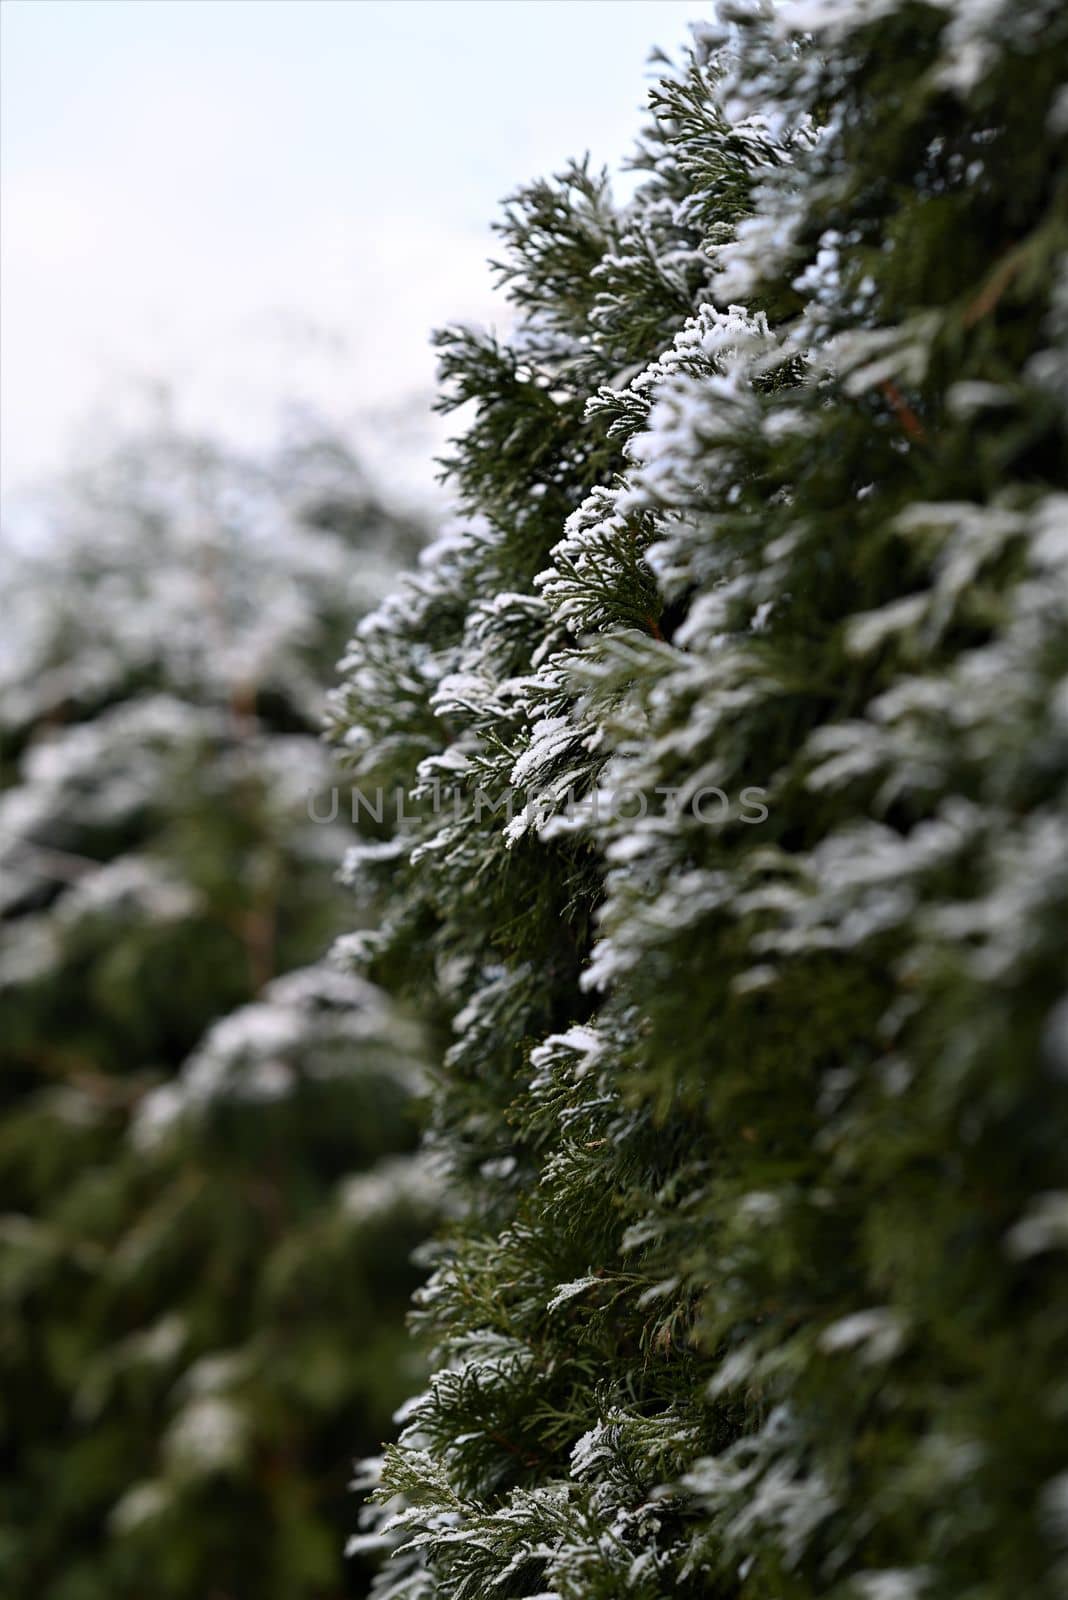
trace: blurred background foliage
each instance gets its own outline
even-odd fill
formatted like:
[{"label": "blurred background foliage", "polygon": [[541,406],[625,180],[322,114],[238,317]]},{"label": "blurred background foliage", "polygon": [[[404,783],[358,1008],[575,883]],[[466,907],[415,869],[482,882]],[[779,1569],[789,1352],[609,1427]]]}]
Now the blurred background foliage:
[{"label": "blurred background foliage", "polygon": [[5,643],[0,648],[0,1411],[0,1593],[46,1600],[297,1600],[364,1593],[367,1573],[341,1554],[355,1512],[347,1487],[354,1452],[376,1448],[420,1369],[402,1321],[418,1272],[410,1257],[434,1215],[433,1195],[415,1149],[419,1038],[373,989],[322,960],[336,932],[352,923],[352,902],[335,878],[346,844],[345,807],[332,825],[312,821],[308,798],[334,781],[318,732],[322,694],[355,617],[375,602],[422,541],[418,523],[380,503],[342,439],[311,423],[256,461],[161,423],[127,436],[51,494],[31,548],[5,551]]}]

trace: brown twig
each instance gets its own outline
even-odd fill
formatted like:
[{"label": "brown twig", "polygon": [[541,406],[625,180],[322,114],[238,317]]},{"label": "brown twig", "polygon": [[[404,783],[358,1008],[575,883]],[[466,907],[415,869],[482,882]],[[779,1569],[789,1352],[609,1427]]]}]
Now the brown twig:
[{"label": "brown twig", "polygon": [[918,443],[924,443],[927,437],[924,427],[895,384],[890,380],[884,380],[878,386],[888,400],[906,434]]},{"label": "brown twig", "polygon": [[1019,245],[1004,257],[987,280],[983,287],[964,312],[962,324],[965,329],[972,327],[995,308],[1023,263],[1025,250]]}]

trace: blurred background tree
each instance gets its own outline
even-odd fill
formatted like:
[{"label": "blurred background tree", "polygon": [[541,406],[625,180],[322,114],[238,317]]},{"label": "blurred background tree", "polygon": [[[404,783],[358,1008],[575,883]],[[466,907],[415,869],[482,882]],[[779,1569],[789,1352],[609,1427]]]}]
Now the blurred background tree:
[{"label": "blurred background tree", "polygon": [[413,1150],[419,1041],[370,986],[319,963],[335,932],[352,923],[351,901],[335,881],[345,846],[344,812],[331,824],[313,821],[308,799],[332,779],[318,731],[322,691],[352,625],[420,544],[420,526],[379,503],[342,439],[308,425],[259,462],[161,424],[125,439],[52,496],[32,551],[9,552],[0,676],[0,1064],[0,1387],[3,1429],[0,1591],[48,1599],[294,1600],[364,1593],[367,1574],[341,1557],[354,1509],[346,1491],[353,1450],[377,1447],[419,1361],[402,1336],[403,1312],[418,1275],[409,1258],[431,1215],[430,1188]]}]

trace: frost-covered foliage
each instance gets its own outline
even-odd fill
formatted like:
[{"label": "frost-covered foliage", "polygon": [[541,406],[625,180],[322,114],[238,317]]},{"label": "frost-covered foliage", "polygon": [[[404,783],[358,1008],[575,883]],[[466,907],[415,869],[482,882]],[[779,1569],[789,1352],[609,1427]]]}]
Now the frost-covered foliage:
[{"label": "frost-covered foliage", "polygon": [[448,468],[464,512],[403,587],[357,629],[333,711],[336,735],[357,780],[406,790],[406,817],[359,855],[357,879],[385,911],[380,928],[349,943],[370,974],[416,995],[451,1034],[435,1077],[430,1143],[467,1207],[417,1300],[416,1322],[436,1337],[440,1370],[404,1411],[402,1440],[371,1473],[384,1505],[359,1545],[392,1549],[374,1592],[391,1600],[610,1600],[729,1594],[751,1600],[1053,1600],[1068,1580],[1066,1202],[1068,818],[1068,194],[1068,12],[1043,0],[815,0],[779,5],[733,0],[696,33],[694,61],[656,90],[637,197],[620,211],[585,167],[519,193],[506,212],[504,279],[518,322],[508,343],[464,329],[441,338],[445,404],[473,403]]},{"label": "frost-covered foliage", "polygon": [[346,1489],[354,1439],[372,1448],[421,1368],[402,1342],[402,1312],[418,1276],[407,1260],[435,1208],[414,1140],[417,1041],[368,983],[314,963],[343,924],[346,897],[335,881],[347,835],[310,819],[308,797],[331,776],[318,729],[326,683],[353,613],[380,598],[392,570],[415,551],[418,531],[380,507],[340,443],[315,437],[257,465],[183,437],[151,434],[130,440],[58,494],[42,516],[43,543],[10,563],[0,695],[4,787],[0,791],[0,1106],[0,1412],[5,1440],[0,1489],[0,1592],[49,1600],[285,1599],[364,1592],[366,1573],[342,1568],[342,1541],[353,1520]]}]

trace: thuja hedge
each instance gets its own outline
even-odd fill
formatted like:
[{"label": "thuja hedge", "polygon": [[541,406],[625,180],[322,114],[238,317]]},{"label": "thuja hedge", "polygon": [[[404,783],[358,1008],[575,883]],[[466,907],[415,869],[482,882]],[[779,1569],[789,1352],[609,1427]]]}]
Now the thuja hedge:
[{"label": "thuja hedge", "polygon": [[[364,1541],[390,1549],[376,1592],[389,1597],[689,1597],[1052,1600],[1068,1579],[1068,1437],[1065,914],[1068,909],[1068,207],[1068,11],[1040,1],[727,4],[655,91],[636,159],[642,181],[623,207],[587,164],[521,190],[504,210],[500,278],[514,315],[507,338],[461,328],[440,335],[444,409],[466,405],[447,469],[461,512],[415,573],[355,634],[332,719],[355,782],[405,791],[407,816],[357,850],[351,874],[383,922],[346,943],[347,956],[397,992],[418,996],[440,1040],[428,1142],[461,1207],[414,1317],[437,1341],[440,1367],[378,1471],[380,1510]],[[755,826],[739,802],[758,790],[768,816]],[[691,802],[709,788],[728,797],[718,816]]]},{"label": "thuja hedge", "polygon": [[380,503],[342,440],[314,425],[254,458],[161,424],[123,435],[35,502],[37,538],[6,552],[0,681],[0,1596],[13,1600],[329,1600],[365,1594],[370,1569],[341,1559],[353,1447],[372,1448],[421,1369],[402,1322],[417,1274],[407,1258],[434,1216],[434,1199],[413,1153],[419,1040],[371,987],[319,960],[352,911],[334,878],[348,835],[308,819],[308,794],[332,776],[318,734],[325,685],[354,613],[381,598],[421,529]]}]

